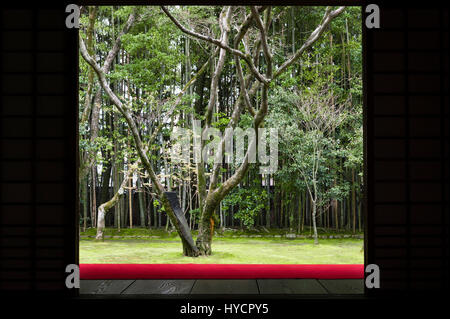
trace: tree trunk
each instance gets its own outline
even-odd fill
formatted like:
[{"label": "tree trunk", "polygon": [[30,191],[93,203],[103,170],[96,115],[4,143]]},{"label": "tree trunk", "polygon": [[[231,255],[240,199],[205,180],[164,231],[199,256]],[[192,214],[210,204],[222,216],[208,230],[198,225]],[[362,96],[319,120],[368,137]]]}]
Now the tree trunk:
[{"label": "tree trunk", "polygon": [[[132,197],[133,179],[133,175],[129,176],[128,177],[128,201],[129,217],[129,221],[130,229],[132,229],[133,225],[133,216],[132,201]],[[130,145],[128,141],[128,148],[130,148]],[[130,164],[128,161],[128,165],[130,165]],[[129,132],[128,130],[128,134],[129,136]],[[127,160],[129,161],[129,159]]]},{"label": "tree trunk", "polygon": [[170,218],[172,225],[174,225],[182,241],[183,250],[183,254],[186,256],[194,257],[198,256],[199,252],[192,238],[190,229],[185,218],[184,213],[181,209],[179,203],[176,192],[165,192],[162,198],[165,209],[170,208],[174,214],[168,214],[168,218]]},{"label": "tree trunk", "polygon": [[266,180],[267,196],[268,200],[267,198],[268,204],[267,202],[266,219],[266,227],[269,229],[271,226],[271,219],[270,221],[271,216],[270,211],[271,207],[270,202],[270,174],[266,174]]},{"label": "tree trunk", "polygon": [[87,227],[88,205],[88,201],[87,182],[87,176],[86,178],[82,180],[82,184],[81,186],[82,192],[81,190],[83,201],[83,232],[85,232]]},{"label": "tree trunk", "polygon": [[104,238],[105,218],[107,212],[119,202],[120,197],[124,194],[124,190],[129,178],[133,173],[137,166],[130,167],[117,191],[112,198],[108,201],[99,206],[98,210],[97,225],[97,232],[96,239],[99,240]]},{"label": "tree trunk", "polygon": [[281,189],[280,192],[280,227],[283,228],[284,226],[284,212],[283,205],[284,207],[283,194],[283,189]]},{"label": "tree trunk", "polygon": [[302,196],[304,200],[303,200],[304,202],[303,207],[303,211],[301,227],[301,232],[303,232],[305,223],[305,221],[307,213],[307,197],[305,193],[303,193],[303,196]]},{"label": "tree trunk", "polygon": [[[141,227],[145,227],[145,214],[146,206],[144,194],[144,190],[141,182],[141,178],[138,176],[137,182],[138,192],[138,196],[140,212],[140,225]],[[150,218],[149,220],[149,226],[150,224]]]},{"label": "tree trunk", "polygon": [[111,175],[111,164],[109,160],[104,171],[102,174],[102,179],[101,192],[99,198],[99,202],[106,202],[109,196],[109,187]]},{"label": "tree trunk", "polygon": [[361,217],[362,213],[362,202],[361,195],[360,193],[358,207],[359,207],[358,214],[358,229],[360,233],[362,229],[362,221]]},{"label": "tree trunk", "polygon": [[312,219],[313,231],[314,243],[316,246],[319,242],[318,241],[318,237],[316,221],[317,206],[316,201],[312,200],[311,199],[312,209]]},{"label": "tree trunk", "polygon": [[132,217],[133,219],[132,206],[132,178],[129,178],[128,184],[129,206],[128,204],[129,212],[129,221],[130,229],[133,228],[133,222]]},{"label": "tree trunk", "polygon": [[212,221],[212,215],[214,211],[212,208],[212,211],[204,211],[199,221],[198,228],[198,236],[196,241],[196,245],[201,255],[211,255],[212,250],[211,249],[212,239],[214,227],[214,223]]},{"label": "tree trunk", "polygon": [[352,229],[354,235],[356,231],[356,203],[355,184],[355,172],[353,168],[352,171],[352,212],[353,218]]},{"label": "tree trunk", "polygon": [[302,194],[303,193],[299,192],[298,197],[298,214],[297,229],[297,233],[300,233],[301,231],[302,212],[303,205],[302,200]]},{"label": "tree trunk", "polygon": [[91,184],[91,191],[92,197],[91,204],[92,202],[91,211],[91,217],[92,215],[91,222],[91,227],[96,227],[96,212],[97,208],[96,191],[97,186],[96,188],[97,183],[96,181],[97,177],[96,166],[95,164],[92,168],[91,179],[92,183]]}]

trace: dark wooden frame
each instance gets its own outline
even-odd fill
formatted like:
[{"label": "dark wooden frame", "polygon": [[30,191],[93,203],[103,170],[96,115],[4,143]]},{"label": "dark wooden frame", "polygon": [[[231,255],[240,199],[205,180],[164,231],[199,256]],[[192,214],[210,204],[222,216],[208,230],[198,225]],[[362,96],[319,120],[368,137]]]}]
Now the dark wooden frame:
[{"label": "dark wooden frame", "polygon": [[[381,8],[381,30],[363,28],[365,151],[365,264],[377,263],[381,269],[381,289],[366,290],[366,296],[447,290],[449,286],[449,174],[448,31],[448,8],[403,7],[389,2],[376,2]],[[65,265],[78,262],[78,251],[77,142],[78,76],[77,31],[64,28],[65,4],[20,8],[12,4],[1,11],[0,53],[2,74],[0,85],[2,97],[0,119],[0,291],[9,294],[44,294],[76,296],[78,291],[65,289]],[[303,1],[291,3],[297,5],[361,5],[363,10],[370,1]],[[150,4],[145,1],[110,1],[94,1],[98,4]],[[165,0],[165,5],[180,2]],[[81,1],[87,5],[95,2]]]}]

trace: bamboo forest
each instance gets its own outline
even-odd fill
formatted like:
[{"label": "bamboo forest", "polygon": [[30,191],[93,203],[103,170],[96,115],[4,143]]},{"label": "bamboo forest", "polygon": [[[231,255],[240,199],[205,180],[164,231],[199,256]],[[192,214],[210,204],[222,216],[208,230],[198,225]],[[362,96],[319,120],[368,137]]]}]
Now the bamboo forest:
[{"label": "bamboo forest", "polygon": [[[361,7],[267,6],[82,6],[81,10],[79,36],[79,206],[82,262],[94,262],[88,251],[117,250],[105,245],[119,245],[120,238],[142,237],[134,242],[145,251],[165,238],[178,258],[195,257],[235,259],[249,262],[242,256],[232,255],[246,250],[239,245],[244,241],[261,240],[268,256],[272,254],[270,245],[275,239],[288,244],[303,239],[311,247],[352,246],[354,257],[348,263],[362,263],[361,246],[364,226],[362,42]],[[166,262],[163,256],[153,262]],[[340,251],[328,252],[339,257]],[[123,262],[135,260],[124,257]]]}]

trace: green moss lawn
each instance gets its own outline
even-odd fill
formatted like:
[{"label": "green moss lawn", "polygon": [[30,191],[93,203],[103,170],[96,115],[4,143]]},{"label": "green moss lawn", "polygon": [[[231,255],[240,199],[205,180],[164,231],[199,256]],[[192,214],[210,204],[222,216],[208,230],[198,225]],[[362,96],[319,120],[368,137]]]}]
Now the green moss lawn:
[{"label": "green moss lawn", "polygon": [[[102,241],[97,241],[90,237],[95,233],[93,229],[81,234],[80,245],[80,263],[192,263],[205,264],[209,263],[254,264],[363,264],[363,254],[362,250],[363,240],[355,238],[345,238],[319,239],[319,245],[314,245],[312,239],[306,238],[288,239],[284,237],[274,237],[248,238],[225,236],[215,238],[213,242],[213,255],[206,257],[191,258],[182,256],[181,242],[175,233],[169,234],[162,231],[149,234],[147,230],[122,230],[119,237],[117,232],[110,230],[106,232],[107,237]],[[125,236],[147,236],[140,238],[130,238]]]}]

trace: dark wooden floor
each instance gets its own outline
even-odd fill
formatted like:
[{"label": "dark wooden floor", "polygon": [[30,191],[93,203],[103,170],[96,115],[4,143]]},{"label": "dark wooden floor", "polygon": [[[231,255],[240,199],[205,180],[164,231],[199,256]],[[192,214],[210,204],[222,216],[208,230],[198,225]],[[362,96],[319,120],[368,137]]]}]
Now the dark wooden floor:
[{"label": "dark wooden floor", "polygon": [[183,280],[82,280],[80,286],[80,295],[97,295],[101,294],[114,295],[197,295],[270,295],[334,295],[363,294],[364,290],[363,283],[363,279],[343,279],[327,280],[305,279],[283,279],[221,280],[217,279]]}]

